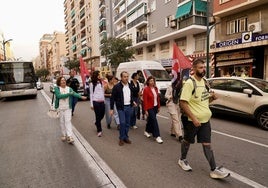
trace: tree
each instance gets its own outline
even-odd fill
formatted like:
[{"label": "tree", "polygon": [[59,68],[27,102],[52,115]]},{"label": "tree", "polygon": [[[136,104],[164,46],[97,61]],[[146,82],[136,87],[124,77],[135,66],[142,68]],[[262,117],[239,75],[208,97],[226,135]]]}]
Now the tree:
[{"label": "tree", "polygon": [[135,57],[133,55],[135,51],[134,50],[131,46],[132,46],[132,41],[131,39],[115,38],[111,38],[107,39],[103,39],[101,43],[103,44],[101,48],[101,55],[106,57],[106,61],[110,63],[111,67],[115,68],[122,62],[126,62],[131,60]]},{"label": "tree", "polygon": [[46,80],[47,76],[50,74],[49,70],[45,68],[40,68],[42,69],[36,70],[36,76],[41,78],[42,81]]},{"label": "tree", "polygon": [[69,70],[73,69],[79,72],[80,72],[80,63],[78,59],[74,59],[76,60],[69,60],[65,62],[64,66],[68,68]]}]

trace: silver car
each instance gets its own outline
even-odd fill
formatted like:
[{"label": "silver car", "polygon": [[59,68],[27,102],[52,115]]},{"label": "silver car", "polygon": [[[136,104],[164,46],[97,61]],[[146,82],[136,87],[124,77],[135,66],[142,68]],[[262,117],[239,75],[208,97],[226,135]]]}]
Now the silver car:
[{"label": "silver car", "polygon": [[220,112],[227,113],[244,117],[250,117],[256,119],[260,127],[268,131],[268,82],[264,80],[256,78],[227,77],[217,77],[215,78],[211,78],[207,79],[210,85],[211,89],[215,92],[218,97],[218,99],[214,101],[210,104],[210,107],[213,112]]}]

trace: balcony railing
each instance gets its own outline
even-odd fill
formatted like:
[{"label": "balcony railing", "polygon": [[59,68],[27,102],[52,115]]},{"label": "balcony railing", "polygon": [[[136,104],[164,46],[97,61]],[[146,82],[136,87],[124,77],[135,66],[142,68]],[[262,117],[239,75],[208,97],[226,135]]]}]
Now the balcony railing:
[{"label": "balcony railing", "polygon": [[121,34],[126,31],[126,27],[124,27],[116,31],[115,32],[115,36],[117,36]]},{"label": "balcony railing", "polygon": [[147,34],[143,34],[139,36],[137,36],[136,40],[136,44],[137,43],[144,41],[147,41]]},{"label": "balcony railing", "polygon": [[131,23],[127,24],[127,28],[129,29],[138,24],[144,21],[147,21],[147,17],[144,15],[143,15],[139,17],[133,21]]},{"label": "balcony railing", "polygon": [[137,0],[133,1],[128,7],[127,5],[127,11],[131,10],[132,8],[136,6],[140,1],[141,3],[141,0]]},{"label": "balcony railing", "polygon": [[123,16],[126,12],[126,9],[123,10],[123,11],[118,14],[114,17],[114,21],[118,20],[119,18]]},{"label": "balcony railing", "polygon": [[206,26],[206,17],[198,16],[192,16],[184,19],[182,19],[178,21],[178,29],[182,29],[192,25],[201,25]]}]

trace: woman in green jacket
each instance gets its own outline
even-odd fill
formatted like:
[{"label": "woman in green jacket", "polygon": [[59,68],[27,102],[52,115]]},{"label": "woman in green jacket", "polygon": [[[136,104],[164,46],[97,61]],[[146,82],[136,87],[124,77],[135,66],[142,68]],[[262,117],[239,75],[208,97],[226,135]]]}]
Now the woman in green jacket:
[{"label": "woman in green jacket", "polygon": [[54,105],[56,110],[57,108],[60,112],[60,125],[62,133],[61,139],[63,142],[67,140],[68,144],[72,144],[74,143],[72,127],[71,119],[72,115],[72,98],[71,96],[86,100],[87,98],[73,91],[70,87],[66,85],[66,79],[62,76],[60,76],[57,80],[57,86],[54,91],[56,97]]}]

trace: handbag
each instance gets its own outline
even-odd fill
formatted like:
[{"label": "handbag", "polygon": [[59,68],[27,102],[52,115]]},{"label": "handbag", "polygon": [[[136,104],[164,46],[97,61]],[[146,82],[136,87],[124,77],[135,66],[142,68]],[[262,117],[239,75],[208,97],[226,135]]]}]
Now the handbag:
[{"label": "handbag", "polygon": [[53,93],[51,105],[51,107],[47,113],[47,115],[51,118],[55,119],[60,117],[60,112],[56,109],[53,107],[54,95],[54,93]]}]

